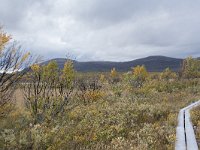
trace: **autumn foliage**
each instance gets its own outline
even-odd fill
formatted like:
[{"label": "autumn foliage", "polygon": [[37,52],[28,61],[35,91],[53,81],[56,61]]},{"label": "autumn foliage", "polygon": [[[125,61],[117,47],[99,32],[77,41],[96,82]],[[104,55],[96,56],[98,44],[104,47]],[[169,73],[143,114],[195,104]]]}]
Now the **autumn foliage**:
[{"label": "autumn foliage", "polygon": [[[59,68],[56,61],[51,61],[45,65],[34,63],[26,75],[22,78],[21,82],[14,82],[17,86],[17,90],[22,92],[24,105],[20,107],[14,107],[11,112],[7,113],[6,117],[0,118],[0,149],[49,149],[53,150],[62,149],[79,149],[86,150],[91,149],[120,150],[127,149],[125,150],[166,149],[174,149],[177,122],[177,118],[179,110],[200,97],[199,61],[192,58],[188,58],[183,62],[182,69],[178,72],[173,72],[171,69],[167,68],[160,73],[156,73],[148,72],[145,66],[136,66],[126,73],[120,72],[113,68],[110,72],[94,73],[82,73],[74,71],[73,61],[67,60],[63,68]],[[11,38],[4,33],[1,33],[1,51],[5,51],[6,45]],[[199,107],[191,113],[195,125],[199,128]],[[26,60],[27,54],[21,56],[20,62]],[[0,96],[8,93],[2,92]],[[0,111],[5,112],[6,107]],[[197,137],[199,138],[199,132],[197,131]],[[6,101],[10,104],[12,102]]]},{"label": "autumn foliage", "polygon": [[182,77],[185,78],[189,79],[192,78],[199,78],[200,76],[200,61],[196,59],[191,58],[193,57],[189,57],[187,58],[183,61],[181,73],[182,73]]},{"label": "autumn foliage", "polygon": [[11,36],[4,32],[0,26],[0,117],[2,117],[6,115],[10,110],[10,106],[12,105],[11,101],[13,101],[13,94],[16,88],[17,83],[25,73],[26,72],[18,72],[30,65],[32,61],[31,56],[29,52],[22,51],[20,46],[15,43],[11,41]]}]

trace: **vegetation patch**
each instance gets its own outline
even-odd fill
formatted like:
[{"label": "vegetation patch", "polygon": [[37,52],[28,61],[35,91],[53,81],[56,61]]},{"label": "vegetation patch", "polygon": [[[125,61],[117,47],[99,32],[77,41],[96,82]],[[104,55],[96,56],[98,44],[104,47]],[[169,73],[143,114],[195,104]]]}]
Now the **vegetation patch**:
[{"label": "vegetation patch", "polygon": [[[114,67],[110,73],[81,73],[74,71],[73,62],[69,60],[66,62],[62,70],[58,68],[58,64],[54,61],[50,62],[46,65],[42,66],[37,63],[31,64],[30,70],[20,77],[20,80],[15,80],[11,77],[19,77],[17,73],[8,74],[5,70],[5,74],[1,74],[0,89],[2,89],[6,86],[10,91],[17,91],[22,93],[24,105],[20,106],[15,106],[13,92],[6,93],[2,90],[0,92],[0,122],[0,149],[62,149],[100,149],[107,150],[114,149],[118,150],[123,149],[136,149],[140,150],[147,149],[174,149],[176,136],[177,116],[180,109],[200,98],[200,74],[199,61],[192,58],[188,58],[183,62],[183,66],[179,73],[172,71],[168,68],[161,73],[149,73],[144,66],[138,66],[126,73],[119,73]],[[193,122],[196,127],[197,140],[200,138],[199,129],[200,123],[199,107],[192,111]],[[4,34],[0,34],[0,37],[5,40],[0,46],[0,50],[7,50],[4,44],[9,40]],[[28,55],[24,55],[20,57],[23,62],[27,59]],[[2,52],[0,58],[5,55]],[[7,100],[5,96],[10,97]],[[6,77],[10,77],[8,81]]]}]

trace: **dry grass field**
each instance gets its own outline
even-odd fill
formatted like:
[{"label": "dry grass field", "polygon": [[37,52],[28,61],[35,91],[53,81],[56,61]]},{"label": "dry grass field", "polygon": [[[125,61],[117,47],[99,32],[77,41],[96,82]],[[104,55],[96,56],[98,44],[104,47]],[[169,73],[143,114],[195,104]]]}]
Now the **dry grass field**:
[{"label": "dry grass field", "polygon": [[23,90],[19,88],[16,90],[15,91],[13,97],[14,101],[15,99],[16,106],[20,108],[24,108],[25,106],[25,100],[23,94]]}]

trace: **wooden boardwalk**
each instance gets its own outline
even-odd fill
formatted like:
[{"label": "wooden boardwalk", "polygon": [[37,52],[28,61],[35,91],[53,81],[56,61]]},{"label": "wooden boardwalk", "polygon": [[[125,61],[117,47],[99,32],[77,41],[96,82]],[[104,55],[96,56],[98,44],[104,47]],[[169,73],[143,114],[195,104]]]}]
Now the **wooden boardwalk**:
[{"label": "wooden boardwalk", "polygon": [[199,105],[200,105],[200,100],[180,110],[178,118],[178,125],[176,131],[176,141],[175,150],[198,150],[198,145],[195,137],[195,133],[194,132],[192,123],[190,119],[190,110]]}]

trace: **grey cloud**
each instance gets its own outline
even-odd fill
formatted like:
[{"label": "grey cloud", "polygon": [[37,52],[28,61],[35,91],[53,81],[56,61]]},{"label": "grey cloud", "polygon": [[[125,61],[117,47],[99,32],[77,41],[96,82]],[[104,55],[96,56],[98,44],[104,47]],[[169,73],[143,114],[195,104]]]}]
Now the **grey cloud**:
[{"label": "grey cloud", "polygon": [[199,17],[200,13],[200,0],[194,0],[192,1],[186,0],[113,0],[40,0],[0,0],[0,23],[4,25],[6,30],[14,36],[12,37],[21,42],[24,47],[47,58],[58,57],[64,57],[68,52],[75,56],[79,60],[114,60],[118,61],[129,60],[150,55],[164,55],[176,57],[185,57],[189,55],[197,56],[200,55],[200,29],[199,27],[200,21]]},{"label": "grey cloud", "polygon": [[0,0],[0,23],[4,25],[5,24],[6,24],[6,28],[12,29],[15,30],[15,29],[17,30],[20,26],[22,21],[27,14],[27,12],[30,6],[34,4],[35,1],[29,0]]}]

